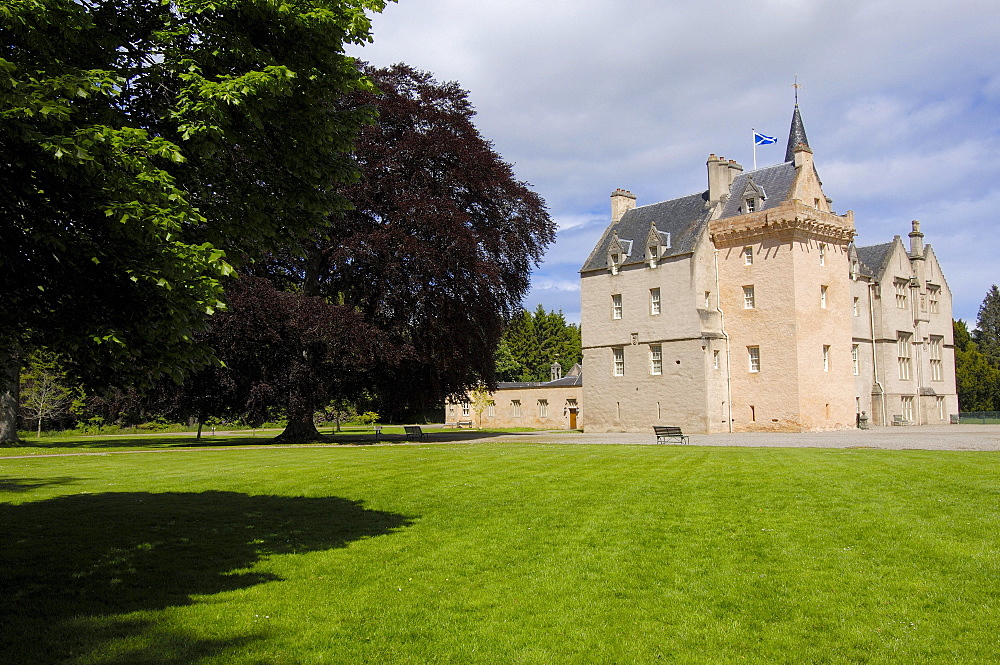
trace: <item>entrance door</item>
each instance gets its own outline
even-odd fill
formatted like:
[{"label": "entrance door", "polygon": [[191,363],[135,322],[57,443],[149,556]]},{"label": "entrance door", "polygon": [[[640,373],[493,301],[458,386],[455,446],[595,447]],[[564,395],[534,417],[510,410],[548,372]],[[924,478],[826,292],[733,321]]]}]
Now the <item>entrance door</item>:
[{"label": "entrance door", "polygon": [[573,408],[569,408],[569,429],[577,429],[577,409]]}]

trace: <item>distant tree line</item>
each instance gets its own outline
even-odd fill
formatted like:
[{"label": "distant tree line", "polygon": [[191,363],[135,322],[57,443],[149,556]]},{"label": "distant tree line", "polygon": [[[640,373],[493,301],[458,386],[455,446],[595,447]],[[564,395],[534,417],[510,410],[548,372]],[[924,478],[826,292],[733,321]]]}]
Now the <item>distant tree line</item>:
[{"label": "distant tree line", "polygon": [[567,322],[562,312],[546,311],[540,303],[534,312],[523,310],[513,318],[503,335],[497,348],[495,357],[497,377],[500,381],[513,382],[550,381],[552,363],[558,362],[564,375],[574,364],[582,362],[581,339],[580,327]]},{"label": "distant tree line", "polygon": [[979,310],[975,329],[971,333],[965,320],[954,321],[954,335],[956,362],[956,378],[960,410],[965,412],[972,411],[1000,411],[1000,291],[994,284],[987,294]]}]

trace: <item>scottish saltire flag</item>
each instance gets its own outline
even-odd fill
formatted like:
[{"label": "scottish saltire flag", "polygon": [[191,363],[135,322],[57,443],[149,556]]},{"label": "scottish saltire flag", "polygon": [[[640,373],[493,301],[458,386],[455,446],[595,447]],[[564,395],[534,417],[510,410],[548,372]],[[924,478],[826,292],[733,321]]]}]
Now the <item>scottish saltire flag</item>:
[{"label": "scottish saltire flag", "polygon": [[754,137],[755,145],[767,145],[777,143],[777,139],[760,133],[754,130]]}]

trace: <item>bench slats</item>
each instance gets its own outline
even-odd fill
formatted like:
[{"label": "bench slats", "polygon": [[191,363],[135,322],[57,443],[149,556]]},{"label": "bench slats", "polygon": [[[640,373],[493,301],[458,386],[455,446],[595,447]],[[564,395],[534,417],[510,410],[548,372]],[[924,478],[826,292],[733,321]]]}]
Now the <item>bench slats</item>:
[{"label": "bench slats", "polygon": [[689,444],[689,437],[683,434],[680,427],[670,426],[653,426],[654,432],[657,438],[657,443],[665,443],[670,439],[678,440],[683,444]]}]

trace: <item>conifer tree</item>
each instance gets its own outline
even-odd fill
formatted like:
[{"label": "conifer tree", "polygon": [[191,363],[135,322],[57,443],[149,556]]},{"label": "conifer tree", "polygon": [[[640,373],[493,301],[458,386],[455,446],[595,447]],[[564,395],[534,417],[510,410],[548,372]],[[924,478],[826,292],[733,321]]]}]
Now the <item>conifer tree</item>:
[{"label": "conifer tree", "polygon": [[973,334],[973,338],[981,352],[990,358],[994,365],[1000,367],[1000,289],[994,284],[986,295],[978,313],[976,329]]}]

